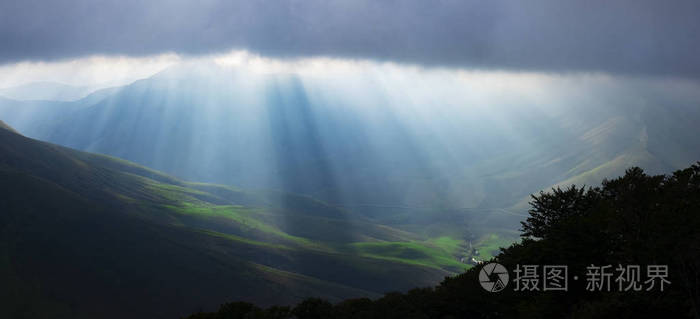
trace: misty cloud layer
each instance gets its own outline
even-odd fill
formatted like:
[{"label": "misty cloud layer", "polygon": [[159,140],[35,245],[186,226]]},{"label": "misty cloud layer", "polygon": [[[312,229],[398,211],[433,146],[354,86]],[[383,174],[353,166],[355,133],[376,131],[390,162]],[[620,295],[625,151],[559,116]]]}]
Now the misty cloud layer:
[{"label": "misty cloud layer", "polygon": [[700,77],[700,2],[691,0],[667,1],[637,0],[609,1],[564,1],[556,0],[518,1],[499,0],[487,1],[383,1],[355,0],[351,1],[291,0],[235,1],[213,0],[196,1],[168,0],[141,1],[131,0],[0,1],[0,64],[26,60],[51,60],[99,54],[147,55],[169,52],[198,55],[223,52],[233,49],[242,49],[273,57],[296,57],[323,56],[385,60],[430,65],[488,69],[559,71],[597,71],[626,74],[670,75]]}]

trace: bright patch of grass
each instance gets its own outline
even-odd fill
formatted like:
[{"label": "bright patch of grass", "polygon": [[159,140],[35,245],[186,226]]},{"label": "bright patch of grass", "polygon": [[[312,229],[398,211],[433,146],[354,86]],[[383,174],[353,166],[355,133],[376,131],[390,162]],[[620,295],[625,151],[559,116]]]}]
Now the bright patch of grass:
[{"label": "bright patch of grass", "polygon": [[488,260],[494,257],[500,253],[500,247],[507,247],[514,243],[518,241],[518,238],[505,236],[494,233],[492,233],[482,237],[474,246],[479,252],[479,259],[484,260]]},{"label": "bright patch of grass", "polygon": [[165,205],[172,211],[181,214],[191,216],[196,216],[204,218],[224,218],[233,221],[245,230],[251,231],[255,231],[279,238],[309,249],[322,250],[326,250],[328,248],[305,238],[287,234],[278,228],[264,222],[259,219],[263,213],[262,209],[256,208],[248,208],[240,206],[226,205],[214,205],[186,202],[182,202],[177,205]]},{"label": "bright patch of grass", "polygon": [[[465,265],[460,262],[446,250],[434,247],[428,244],[421,242],[361,242],[359,243],[354,243],[350,245],[358,254],[362,256],[401,262],[409,264],[419,265],[455,272],[461,271],[465,269]],[[453,244],[452,242],[442,238],[439,242]]]},{"label": "bright patch of grass", "polygon": [[440,237],[428,240],[429,244],[443,250],[449,254],[455,256],[466,249],[463,246],[465,242],[453,238],[448,236],[442,236]]},{"label": "bright patch of grass", "polygon": [[157,183],[149,183],[146,187],[147,190],[157,194],[167,200],[173,202],[185,202],[192,203],[201,202],[197,198],[197,196],[206,196],[210,194],[189,188],[169,184]]}]

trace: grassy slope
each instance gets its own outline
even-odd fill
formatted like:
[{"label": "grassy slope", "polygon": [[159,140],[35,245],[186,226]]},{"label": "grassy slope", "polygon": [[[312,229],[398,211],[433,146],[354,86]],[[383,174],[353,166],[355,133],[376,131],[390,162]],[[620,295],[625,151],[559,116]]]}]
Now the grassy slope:
[{"label": "grassy slope", "polygon": [[304,297],[316,295],[337,299],[363,295],[370,296],[390,290],[430,284],[451,272],[460,270],[453,257],[455,243],[446,238],[430,241],[406,232],[379,225],[310,199],[288,194],[249,194],[233,188],[215,185],[187,183],[134,164],[104,156],[83,153],[26,138],[6,129],[0,129],[0,187],[2,191],[0,222],[0,273],[5,283],[0,294],[17,296],[4,309],[13,315],[43,308],[49,317],[73,317],[83,315],[105,315],[104,309],[120,308],[113,315],[128,313],[143,316],[172,315],[194,311],[196,307],[212,307],[223,300],[240,299],[266,304],[292,302]]}]

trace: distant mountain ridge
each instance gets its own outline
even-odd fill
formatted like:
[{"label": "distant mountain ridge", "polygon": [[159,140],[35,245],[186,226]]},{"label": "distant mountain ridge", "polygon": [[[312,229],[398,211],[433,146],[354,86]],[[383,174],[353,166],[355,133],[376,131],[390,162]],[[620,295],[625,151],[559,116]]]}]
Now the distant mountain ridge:
[{"label": "distant mountain ridge", "polygon": [[40,100],[63,101],[67,102],[71,101],[75,101],[82,98],[95,91],[95,88],[87,86],[76,86],[53,82],[42,81],[40,82],[34,82],[12,87],[0,89],[0,96],[17,100]]}]

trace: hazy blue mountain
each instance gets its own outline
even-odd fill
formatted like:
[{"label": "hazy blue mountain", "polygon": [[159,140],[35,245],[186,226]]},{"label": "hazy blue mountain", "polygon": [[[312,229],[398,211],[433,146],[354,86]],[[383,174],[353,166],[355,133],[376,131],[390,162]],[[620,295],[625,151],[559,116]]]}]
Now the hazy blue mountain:
[{"label": "hazy blue mountain", "polygon": [[457,261],[462,247],[445,238],[438,240],[384,226],[308,197],[276,192],[249,193],[225,186],[186,182],[117,158],[81,152],[24,137],[0,121],[0,283],[0,317],[95,318],[141,318],[174,317],[202,309],[212,310],[227,299],[246,300],[261,304],[290,303],[312,295],[335,299],[363,296],[373,297],[388,291],[432,284],[449,274],[461,271],[466,267]]},{"label": "hazy blue mountain", "polygon": [[29,100],[23,101],[0,97],[0,116],[13,127],[20,131],[24,134],[31,137],[45,136],[50,134],[55,128],[56,124],[71,118],[73,112],[92,105],[117,92],[120,88],[108,88],[96,91],[77,101],[69,102],[46,100]]},{"label": "hazy blue mountain", "polygon": [[95,88],[86,86],[76,86],[53,82],[45,82],[34,82],[12,87],[0,89],[0,96],[17,100],[40,100],[63,101],[73,101],[78,100],[86,96],[95,91]]},{"label": "hazy blue mountain", "polygon": [[[253,74],[211,66],[204,68],[174,67],[149,78],[115,90],[89,106],[62,105],[72,111],[49,121],[40,121],[40,131],[31,122],[19,129],[30,136],[78,149],[121,157],[187,179],[256,188],[276,189],[305,194],[373,216],[415,217],[415,211],[438,212],[506,208],[521,213],[529,194],[562,183],[598,183],[605,176],[615,176],[631,165],[642,165],[652,172],[664,172],[685,166],[700,158],[700,148],[690,129],[700,118],[697,105],[687,101],[656,101],[653,92],[639,98],[646,102],[612,101],[605,105],[587,104],[587,100],[546,108],[528,101],[489,105],[466,105],[448,97],[439,101],[414,96],[408,91],[389,91],[370,79],[348,77],[346,88],[326,81],[290,74]],[[0,115],[12,114],[14,109],[7,107]],[[7,123],[15,125],[14,119],[8,118]]]}]

